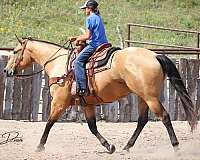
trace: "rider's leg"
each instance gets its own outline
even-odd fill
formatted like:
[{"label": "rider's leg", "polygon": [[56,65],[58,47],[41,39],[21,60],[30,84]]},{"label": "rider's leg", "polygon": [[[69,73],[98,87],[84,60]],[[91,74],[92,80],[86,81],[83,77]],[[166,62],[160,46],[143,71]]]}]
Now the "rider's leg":
[{"label": "rider's leg", "polygon": [[82,91],[83,89],[83,92],[86,91],[87,87],[87,81],[85,69],[85,65],[87,61],[91,56],[95,50],[96,48],[90,45],[87,45],[81,52],[76,59],[74,63],[75,71],[75,77],[77,85],[78,90]]}]

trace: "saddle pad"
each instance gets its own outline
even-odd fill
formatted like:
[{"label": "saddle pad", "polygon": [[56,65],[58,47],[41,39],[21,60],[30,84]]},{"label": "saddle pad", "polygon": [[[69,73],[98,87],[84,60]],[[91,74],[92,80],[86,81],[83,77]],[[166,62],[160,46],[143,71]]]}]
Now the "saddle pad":
[{"label": "saddle pad", "polygon": [[[116,52],[116,51],[121,50],[121,49],[117,47],[113,47],[109,49],[108,52],[104,55],[106,55],[104,59],[99,59],[98,61],[98,58],[96,62],[95,60],[95,63],[93,67],[94,69],[94,73],[97,73],[105,70],[110,69],[113,57]],[[86,65],[86,69],[88,69],[87,67]]]}]

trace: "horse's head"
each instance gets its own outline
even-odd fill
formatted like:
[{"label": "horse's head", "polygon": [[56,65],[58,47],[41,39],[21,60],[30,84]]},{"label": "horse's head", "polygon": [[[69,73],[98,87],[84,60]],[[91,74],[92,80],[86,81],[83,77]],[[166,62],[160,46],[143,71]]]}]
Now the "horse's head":
[{"label": "horse's head", "polygon": [[32,63],[32,60],[30,54],[30,50],[28,48],[28,43],[29,39],[20,39],[17,37],[19,43],[18,44],[16,47],[15,49],[14,47],[13,55],[10,56],[7,64],[4,70],[4,71],[7,75],[8,76],[13,76],[18,71],[23,69]]}]

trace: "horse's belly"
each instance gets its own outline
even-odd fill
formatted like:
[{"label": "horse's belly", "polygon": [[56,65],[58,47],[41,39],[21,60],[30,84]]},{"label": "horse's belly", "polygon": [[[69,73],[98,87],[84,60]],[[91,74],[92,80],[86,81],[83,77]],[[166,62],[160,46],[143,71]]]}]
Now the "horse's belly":
[{"label": "horse's belly", "polygon": [[130,91],[124,82],[122,83],[121,81],[121,83],[116,81],[112,81],[112,82],[103,87],[99,87],[99,89],[97,93],[98,97],[104,101],[102,102],[109,103],[107,102],[112,102],[121,98],[128,95],[130,92]]}]

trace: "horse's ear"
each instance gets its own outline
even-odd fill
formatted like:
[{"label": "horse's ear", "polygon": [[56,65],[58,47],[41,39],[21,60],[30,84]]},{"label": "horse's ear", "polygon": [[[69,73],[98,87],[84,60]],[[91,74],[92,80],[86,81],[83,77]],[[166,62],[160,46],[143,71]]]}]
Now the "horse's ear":
[{"label": "horse's ear", "polygon": [[19,43],[22,44],[22,40],[15,34],[16,37]]}]

